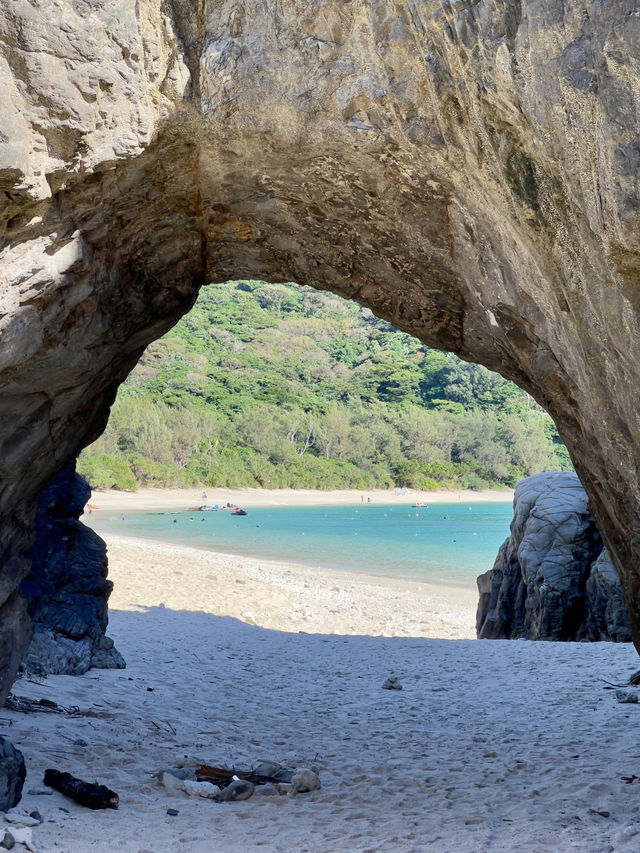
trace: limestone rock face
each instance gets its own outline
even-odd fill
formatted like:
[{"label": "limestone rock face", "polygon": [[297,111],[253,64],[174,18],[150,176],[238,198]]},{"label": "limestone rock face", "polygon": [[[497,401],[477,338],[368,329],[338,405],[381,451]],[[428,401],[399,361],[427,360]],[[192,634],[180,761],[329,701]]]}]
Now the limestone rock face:
[{"label": "limestone rock face", "polygon": [[[235,277],[298,281],[349,296],[427,343],[478,361],[518,382],[552,413],[575,462],[630,606],[636,644],[640,647],[640,488],[637,462],[640,410],[634,399],[640,372],[640,218],[638,119],[640,21],[635,0],[574,4],[564,0],[429,0],[399,4],[393,0],[282,0],[274,4],[245,0],[150,0],[114,5],[103,0],[14,0],[0,9],[0,505],[0,625],[16,611],[11,597],[26,572],[36,495],[103,427],[116,389],[144,348],[191,306],[199,285]],[[12,677],[7,665],[0,687]]]},{"label": "limestone rock face", "polygon": [[26,671],[44,674],[57,673],[82,674],[92,666],[99,668],[124,668],[125,662],[105,633],[108,621],[107,603],[113,586],[107,579],[106,545],[102,539],[78,520],[90,495],[90,487],[76,472],[72,464],[62,471],[53,483],[41,493],[38,503],[35,539],[29,554],[32,569],[19,588],[34,625],[34,635],[23,662]]},{"label": "limestone rock face", "polygon": [[521,481],[516,488],[510,537],[501,547],[493,568],[478,578],[479,600],[477,615],[477,636],[482,639],[585,640],[631,641],[629,614],[616,573],[609,559],[589,510],[585,492],[574,474],[553,472],[536,475]]}]

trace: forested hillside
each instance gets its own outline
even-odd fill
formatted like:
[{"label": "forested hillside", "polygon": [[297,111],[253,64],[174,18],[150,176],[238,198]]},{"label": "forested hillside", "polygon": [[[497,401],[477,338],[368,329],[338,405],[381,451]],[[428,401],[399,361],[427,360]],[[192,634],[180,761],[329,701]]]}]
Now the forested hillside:
[{"label": "forested hillside", "polygon": [[78,468],[94,487],[135,489],[136,485],[187,486],[198,484],[232,487],[361,488],[408,486],[419,489],[512,486],[523,476],[542,470],[572,467],[550,417],[516,386],[482,367],[462,362],[452,355],[430,349],[373,316],[367,309],[306,287],[237,280],[204,288],[194,308],[170,333],[150,346],[118,394],[106,433],[82,454]]}]

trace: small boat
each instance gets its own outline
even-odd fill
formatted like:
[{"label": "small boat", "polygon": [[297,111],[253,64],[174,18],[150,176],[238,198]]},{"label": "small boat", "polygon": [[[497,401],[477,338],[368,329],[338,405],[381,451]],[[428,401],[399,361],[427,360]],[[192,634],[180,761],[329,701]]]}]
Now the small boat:
[{"label": "small boat", "polygon": [[194,508],[194,511],[207,512],[211,512],[220,510],[218,504],[212,505],[205,505],[207,504]]},{"label": "small boat", "polygon": [[233,512],[232,514],[234,515],[241,516],[246,516],[247,512],[243,509],[236,507]]}]

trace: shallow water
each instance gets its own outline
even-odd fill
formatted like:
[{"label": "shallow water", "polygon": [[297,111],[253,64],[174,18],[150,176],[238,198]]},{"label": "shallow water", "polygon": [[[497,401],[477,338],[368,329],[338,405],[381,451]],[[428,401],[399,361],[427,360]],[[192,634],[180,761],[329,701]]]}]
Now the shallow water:
[{"label": "shallow water", "polygon": [[500,546],[508,535],[513,512],[511,501],[496,503],[468,503],[435,504],[426,508],[374,505],[327,507],[270,507],[249,509],[246,516],[238,517],[229,512],[127,513],[123,521],[119,516],[101,517],[102,513],[94,513],[91,524],[96,530],[230,553],[316,566],[441,583],[474,584],[477,575],[491,568]]}]

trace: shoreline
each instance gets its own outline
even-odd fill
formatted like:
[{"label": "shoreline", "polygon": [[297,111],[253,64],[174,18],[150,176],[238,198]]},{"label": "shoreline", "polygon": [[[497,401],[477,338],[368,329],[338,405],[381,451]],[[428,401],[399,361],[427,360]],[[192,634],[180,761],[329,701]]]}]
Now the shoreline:
[{"label": "shoreline", "polygon": [[[136,602],[182,610],[198,609],[211,615],[232,617],[251,624],[275,630],[327,634],[338,632],[349,635],[394,636],[474,640],[478,592],[475,581],[450,583],[372,572],[369,566],[357,571],[347,567],[332,567],[271,556],[245,555],[189,543],[172,543],[159,538],[103,529],[101,522],[109,516],[131,512],[182,510],[196,506],[202,499],[202,490],[143,489],[135,493],[113,491],[92,493],[93,512],[82,520],[107,542],[110,578],[115,586],[109,605],[110,609],[130,609]],[[369,498],[370,504],[408,506],[417,501],[436,504],[483,501],[508,502],[510,495],[500,492],[361,492],[350,490],[324,492],[301,490],[207,490],[207,503],[231,503],[248,508],[298,506],[359,506]],[[189,596],[180,587],[186,574],[197,587]]]},{"label": "shoreline", "polygon": [[135,492],[127,492],[115,490],[93,490],[88,503],[108,512],[117,512],[139,510],[188,509],[205,504],[230,504],[247,507],[361,505],[369,502],[380,505],[410,505],[420,502],[428,504],[494,502],[512,502],[514,489],[477,491],[467,490],[448,491],[388,490],[332,490],[328,491],[285,489],[259,489],[255,488],[233,489],[200,487],[188,489],[164,489],[142,488]]},{"label": "shoreline", "polygon": [[286,566],[294,570],[310,571],[322,577],[323,573],[350,578],[360,578],[373,582],[399,581],[404,584],[424,585],[436,588],[472,590],[477,594],[476,581],[446,581],[418,578],[398,573],[393,574],[340,567],[278,557],[250,554],[209,547],[203,544],[181,544],[150,536],[136,535],[132,533],[117,533],[101,529],[100,520],[92,516],[83,522],[106,541],[132,547],[147,544],[164,549],[186,550],[209,555],[214,559],[251,561],[276,567]]},{"label": "shoreline", "polygon": [[470,585],[443,584],[279,561],[223,553],[195,547],[96,531],[107,543],[110,579],[115,583],[109,603],[110,610],[118,611],[161,606],[172,610],[201,612],[220,617],[231,617],[251,625],[292,633],[339,634],[364,636],[411,637],[475,640],[475,615],[479,593]]}]

